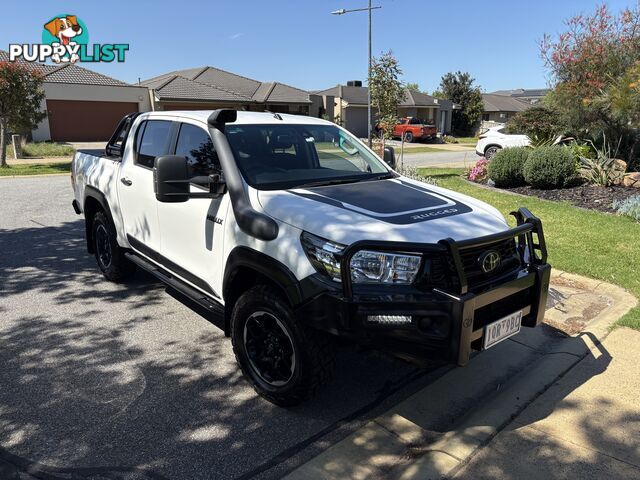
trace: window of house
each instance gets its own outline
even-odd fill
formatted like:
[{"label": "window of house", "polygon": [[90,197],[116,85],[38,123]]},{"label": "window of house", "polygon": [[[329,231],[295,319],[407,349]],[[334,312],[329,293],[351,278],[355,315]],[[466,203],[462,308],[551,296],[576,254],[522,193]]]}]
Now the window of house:
[{"label": "window of house", "polygon": [[482,116],[482,120],[485,121],[489,121],[490,117],[491,116],[487,113],[483,113]]},{"label": "window of house", "polygon": [[153,168],[156,157],[166,154],[169,146],[171,126],[172,122],[165,120],[149,120],[142,123],[136,134],[136,164],[149,168]]},{"label": "window of house", "polygon": [[175,155],[187,157],[188,173],[190,177],[197,176],[205,176],[221,172],[221,167],[219,159],[208,132],[202,128],[191,124],[182,123],[180,130],[175,151]]}]

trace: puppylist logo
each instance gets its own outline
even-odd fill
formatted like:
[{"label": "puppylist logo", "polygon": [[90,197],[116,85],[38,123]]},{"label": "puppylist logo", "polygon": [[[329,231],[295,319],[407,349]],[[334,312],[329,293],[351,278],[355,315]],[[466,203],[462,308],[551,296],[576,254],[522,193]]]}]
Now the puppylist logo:
[{"label": "puppylist logo", "polygon": [[75,15],[61,14],[53,17],[43,25],[42,40],[40,44],[9,44],[10,61],[22,60],[30,62],[44,62],[49,59],[55,63],[98,62],[125,62],[125,54],[129,49],[129,44],[95,44],[89,45],[88,41],[89,37],[88,30],[84,22]]}]

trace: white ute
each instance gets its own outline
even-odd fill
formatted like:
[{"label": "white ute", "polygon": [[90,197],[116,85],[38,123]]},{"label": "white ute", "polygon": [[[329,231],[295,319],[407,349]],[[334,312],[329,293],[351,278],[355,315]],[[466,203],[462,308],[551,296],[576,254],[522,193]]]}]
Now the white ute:
[{"label": "white ute", "polygon": [[199,305],[230,336],[240,368],[259,394],[278,405],[293,405],[310,396],[330,378],[333,337],[340,336],[420,363],[432,358],[465,365],[472,350],[483,350],[541,321],[548,290],[550,268],[540,221],[523,207],[515,213],[517,226],[511,229],[496,208],[464,195],[403,177],[394,171],[393,149],[386,149],[383,161],[347,131],[330,122],[305,116],[219,110],[135,113],[122,119],[103,153],[78,150],[72,163],[73,208],[85,217],[87,246],[107,280],[123,281],[139,266]]}]

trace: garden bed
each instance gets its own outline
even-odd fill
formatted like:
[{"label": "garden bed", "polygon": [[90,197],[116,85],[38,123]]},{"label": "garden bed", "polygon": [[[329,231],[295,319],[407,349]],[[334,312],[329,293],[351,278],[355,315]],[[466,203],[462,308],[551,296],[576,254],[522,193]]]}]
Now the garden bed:
[{"label": "garden bed", "polygon": [[579,186],[568,188],[544,190],[532,188],[528,186],[506,189],[501,189],[504,190],[554,201],[566,201],[576,206],[588,209],[596,210],[609,213],[616,213],[612,206],[614,200],[622,201],[631,196],[640,195],[640,189],[628,188],[620,186],[602,187],[584,184]]}]

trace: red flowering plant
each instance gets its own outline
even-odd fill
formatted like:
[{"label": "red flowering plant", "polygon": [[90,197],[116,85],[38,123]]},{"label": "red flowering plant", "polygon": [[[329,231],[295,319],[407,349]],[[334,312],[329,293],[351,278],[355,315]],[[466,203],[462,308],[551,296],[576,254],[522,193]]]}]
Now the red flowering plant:
[{"label": "red flowering plant", "polygon": [[484,182],[487,178],[487,168],[490,161],[483,157],[478,160],[474,166],[469,169],[466,175],[468,179],[474,182]]},{"label": "red flowering plant", "polygon": [[[621,145],[621,152],[630,162],[637,156],[634,150],[638,140],[632,128],[640,125],[634,125],[633,110],[621,105],[620,96],[621,89],[620,80],[630,78],[632,71],[640,60],[640,6],[636,5],[613,14],[606,5],[602,4],[591,14],[574,16],[565,22],[566,30],[556,36],[545,35],[540,43],[541,55],[550,74],[553,90],[545,100],[547,106],[561,115],[567,131],[575,136],[601,144],[604,138]],[[632,81],[625,88],[631,94],[637,94]],[[628,104],[633,104],[635,99],[622,98]]]}]

